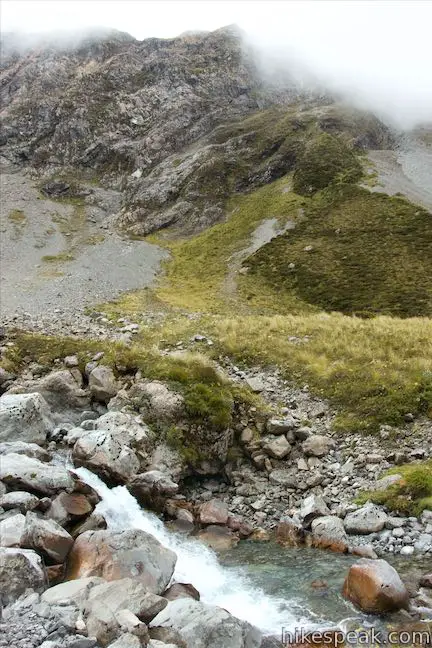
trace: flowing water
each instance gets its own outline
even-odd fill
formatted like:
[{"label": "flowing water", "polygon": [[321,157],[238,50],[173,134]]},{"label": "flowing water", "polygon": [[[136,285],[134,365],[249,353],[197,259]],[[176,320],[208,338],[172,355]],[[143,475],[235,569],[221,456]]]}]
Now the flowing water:
[{"label": "flowing water", "polygon": [[[203,602],[223,607],[237,617],[249,622],[258,627],[265,633],[280,635],[281,628],[292,629],[296,627],[319,628],[331,626],[345,618],[355,616],[354,609],[340,597],[340,590],[346,570],[353,560],[344,556],[332,555],[315,551],[283,550],[268,543],[241,543],[239,548],[229,553],[221,564],[215,553],[197,540],[174,533],[166,529],[162,521],[152,513],[142,509],[126,487],[121,486],[110,489],[96,476],[85,468],[74,471],[100,494],[102,500],[97,506],[96,511],[105,517],[109,528],[116,531],[132,528],[140,529],[154,536],[165,546],[173,550],[178,557],[174,578],[176,582],[191,582],[200,592]],[[314,591],[309,584],[318,577],[325,580],[330,589]]]}]

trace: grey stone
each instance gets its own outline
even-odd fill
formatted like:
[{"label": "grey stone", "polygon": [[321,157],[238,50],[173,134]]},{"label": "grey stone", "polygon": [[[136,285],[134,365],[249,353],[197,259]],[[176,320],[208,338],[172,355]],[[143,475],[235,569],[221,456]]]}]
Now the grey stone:
[{"label": "grey stone", "polygon": [[371,503],[368,503],[359,509],[346,515],[344,522],[345,530],[350,534],[368,534],[377,532],[382,530],[384,527],[388,518],[387,514],[375,505]]},{"label": "grey stone", "polygon": [[0,590],[2,593],[3,603],[9,604],[16,600],[26,589],[31,588],[38,592],[42,592],[46,587],[46,579],[42,561],[36,552],[28,550],[11,548],[0,548]]},{"label": "grey stone", "polygon": [[71,473],[60,465],[50,465],[29,457],[12,453],[2,457],[0,464],[0,479],[7,485],[11,487],[38,493],[44,495],[51,495],[63,490],[73,490],[75,483]]},{"label": "grey stone", "polygon": [[11,441],[17,441],[40,444],[45,441],[46,434],[54,428],[54,424],[49,406],[43,397],[39,393],[19,394],[15,394],[5,393],[0,398],[0,442]]}]

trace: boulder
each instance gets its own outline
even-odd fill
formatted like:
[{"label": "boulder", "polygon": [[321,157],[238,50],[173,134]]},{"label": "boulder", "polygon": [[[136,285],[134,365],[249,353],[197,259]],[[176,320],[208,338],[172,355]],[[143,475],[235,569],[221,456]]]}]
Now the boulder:
[{"label": "boulder", "polygon": [[264,451],[274,458],[278,459],[282,459],[286,457],[290,454],[291,450],[291,446],[287,440],[285,436],[282,435],[271,439],[266,440],[263,446]]},{"label": "boulder", "polygon": [[42,601],[50,605],[60,605],[70,602],[81,608],[88,597],[91,589],[98,585],[105,583],[105,579],[98,577],[87,577],[65,582],[59,584],[46,590],[41,597]]},{"label": "boulder", "polygon": [[169,389],[165,384],[158,381],[144,382],[145,381],[133,384],[129,391],[129,396],[134,406],[150,421],[159,421],[168,423],[180,419],[184,414],[184,400],[181,395]]},{"label": "boulder", "polygon": [[229,514],[227,504],[220,500],[216,499],[212,499],[201,505],[200,510],[199,517],[201,524],[210,524],[215,525],[219,524],[224,525],[227,523]]},{"label": "boulder", "polygon": [[111,368],[103,365],[99,365],[92,370],[89,376],[89,387],[92,395],[95,400],[104,403],[108,403],[110,399],[116,395],[119,389],[119,385],[118,385],[113,372]]},{"label": "boulder", "polygon": [[299,522],[287,516],[281,519],[276,530],[276,541],[283,546],[292,547],[298,547],[304,544],[305,538],[305,532]]},{"label": "boulder", "polygon": [[145,473],[138,474],[131,479],[128,485],[130,491],[142,506],[156,510],[162,510],[164,506],[166,499],[175,495],[178,491],[178,485],[167,474],[157,470],[152,470]]},{"label": "boulder", "polygon": [[397,484],[403,480],[403,476],[399,474],[393,474],[395,475],[390,475],[380,478],[382,479],[377,480],[372,490],[382,491],[386,491],[390,486]]},{"label": "boulder", "polygon": [[54,423],[49,406],[45,400],[39,393],[19,394],[15,394],[5,393],[0,398],[0,442],[20,440],[21,442],[41,444],[45,442],[47,432],[53,431]]},{"label": "boulder", "polygon": [[167,600],[147,591],[145,586],[138,581],[128,578],[96,586],[90,592],[83,611],[87,629],[90,636],[95,636],[103,646],[107,645],[121,634],[122,630],[148,639],[146,626],[142,622],[151,620],[167,606]]},{"label": "boulder", "polygon": [[55,521],[62,526],[76,522],[90,514],[94,508],[85,495],[81,493],[70,493],[62,492],[53,499],[50,507],[46,513],[46,517]]},{"label": "boulder", "polygon": [[164,592],[163,597],[170,601],[175,600],[179,598],[191,598],[195,600],[200,600],[200,594],[196,588],[192,585],[187,583],[174,583]]},{"label": "boulder", "polygon": [[41,553],[50,561],[55,564],[64,562],[74,542],[69,533],[53,520],[46,520],[39,518],[36,514],[29,512],[26,517],[26,522],[21,543],[23,547],[36,550]]},{"label": "boulder", "polygon": [[62,490],[74,491],[75,482],[72,474],[62,466],[43,463],[35,459],[22,455],[12,453],[2,457],[0,463],[0,480],[10,487],[24,490],[39,494],[50,496]]},{"label": "boulder", "polygon": [[16,491],[7,493],[0,497],[0,507],[6,510],[16,509],[25,514],[28,511],[35,509],[39,503],[39,498],[25,491]]},{"label": "boulder", "polygon": [[6,455],[11,453],[24,455],[28,457],[37,459],[40,461],[47,462],[51,460],[51,456],[45,449],[34,443],[27,443],[20,441],[12,441],[10,442],[6,442],[0,443],[0,455]]},{"label": "boulder", "polygon": [[101,478],[118,483],[125,483],[134,475],[139,471],[140,463],[134,451],[124,443],[120,437],[102,430],[94,430],[84,435],[76,441],[72,451],[72,456],[75,467],[83,466],[98,474]]},{"label": "boulder", "polygon": [[75,539],[80,535],[86,531],[103,530],[107,528],[107,523],[104,517],[101,514],[93,513],[88,517],[84,521],[77,524],[71,531],[71,536]]},{"label": "boulder", "polygon": [[348,540],[342,520],[337,516],[326,516],[317,518],[312,521],[311,529],[313,537],[318,540],[323,541],[319,546],[325,546],[329,548],[333,545],[335,547],[342,547],[347,544]]},{"label": "boulder", "polygon": [[303,442],[302,447],[303,451],[307,456],[311,456],[320,458],[326,456],[334,446],[334,441],[330,438],[326,436],[318,435],[311,435]]},{"label": "boulder", "polygon": [[46,578],[41,557],[36,552],[22,549],[6,548],[0,548],[0,590],[2,594],[2,602],[7,605],[15,601],[27,588],[31,588],[37,592],[42,592],[46,587]]},{"label": "boulder", "polygon": [[[139,637],[130,633],[124,633],[119,636],[114,642],[109,644],[109,648],[142,648],[143,645]],[[179,648],[176,646],[169,646],[164,643],[156,642],[156,644],[159,644],[161,648]],[[147,644],[148,648],[154,648],[154,643],[151,641]]]},{"label": "boulder", "polygon": [[151,437],[151,432],[149,428],[142,420],[140,416],[121,411],[109,411],[94,421],[94,429],[100,429],[116,435],[121,435],[122,439],[130,445],[137,446],[141,446],[149,441],[149,437]]},{"label": "boulder", "polygon": [[277,435],[281,435],[293,430],[299,426],[299,422],[292,417],[287,417],[284,419],[270,419],[267,423],[267,430],[269,434]]},{"label": "boulder", "polygon": [[234,617],[224,609],[202,603],[189,598],[181,598],[168,603],[167,607],[153,620],[150,626],[174,629],[178,632],[188,648],[260,648],[262,637],[260,631],[247,623]]},{"label": "boulder", "polygon": [[22,538],[25,525],[25,516],[20,513],[19,514],[13,515],[5,519],[0,522],[0,546],[5,547],[20,547],[21,545]]},{"label": "boulder", "polygon": [[379,614],[409,608],[409,594],[395,569],[384,560],[377,560],[361,559],[350,568],[343,587],[343,595],[363,611],[367,613],[374,613]]},{"label": "boulder", "polygon": [[269,475],[269,479],[271,483],[289,488],[295,489],[298,485],[298,477],[293,474],[287,470],[282,469],[272,470]]},{"label": "boulder", "polygon": [[384,527],[388,518],[387,514],[375,505],[369,502],[359,509],[347,514],[344,521],[344,526],[347,533],[357,535],[357,534],[364,535],[381,531]]},{"label": "boulder", "polygon": [[234,547],[239,541],[239,537],[233,533],[230,529],[224,526],[214,525],[208,525],[205,529],[200,531],[198,535],[199,540],[204,543],[215,551],[225,551]]},{"label": "boulder", "polygon": [[140,530],[133,529],[119,532],[106,530],[88,531],[78,536],[68,558],[66,578],[71,579],[92,576],[100,576],[109,581],[130,577],[134,577],[145,585],[149,592],[160,594],[165,590],[173,574],[176,561],[175,553],[164,547],[152,536]]},{"label": "boulder", "polygon": [[327,516],[331,513],[321,496],[314,495],[310,495],[302,502],[299,516],[305,528],[310,528],[312,521],[318,517]]},{"label": "boulder", "polygon": [[62,412],[62,417],[71,415],[75,419],[78,413],[85,409],[89,409],[90,401],[88,394],[82,388],[82,377],[79,370],[65,370],[55,371],[45,376],[38,380],[33,380],[28,382],[23,385],[14,387],[13,391],[22,393],[31,390],[38,393],[43,397],[54,412]]}]

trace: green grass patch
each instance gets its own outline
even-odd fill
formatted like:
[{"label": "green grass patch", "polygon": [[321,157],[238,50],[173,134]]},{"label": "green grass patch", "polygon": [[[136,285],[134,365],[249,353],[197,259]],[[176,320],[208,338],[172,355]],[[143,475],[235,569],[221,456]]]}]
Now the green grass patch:
[{"label": "green grass patch", "polygon": [[65,262],[74,260],[74,256],[71,254],[66,252],[62,252],[56,255],[45,255],[41,258],[43,262],[52,263]]},{"label": "green grass patch", "polygon": [[267,282],[269,289],[285,294],[296,295],[299,299],[329,311],[340,311],[348,314],[367,315],[385,314],[407,317],[432,315],[432,217],[430,213],[402,198],[369,192],[366,188],[346,185],[335,185],[319,194],[304,205],[305,216],[295,229],[271,241],[245,262],[249,269],[249,275]]},{"label": "green grass patch", "polygon": [[368,500],[378,504],[386,506],[390,511],[402,514],[419,516],[423,510],[428,509],[432,510],[432,459],[424,462],[408,464],[396,467],[388,471],[385,475],[400,474],[402,477],[401,481],[392,485],[383,491],[370,491],[361,493],[357,501],[359,504],[363,504]]}]

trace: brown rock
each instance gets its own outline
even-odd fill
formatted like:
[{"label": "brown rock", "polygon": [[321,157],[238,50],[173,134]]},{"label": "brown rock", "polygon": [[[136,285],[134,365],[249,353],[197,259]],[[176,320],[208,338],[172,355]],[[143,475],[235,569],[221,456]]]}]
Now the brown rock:
[{"label": "brown rock", "polygon": [[200,511],[200,522],[203,524],[218,524],[225,525],[228,520],[228,508],[226,504],[220,500],[216,499],[212,499],[201,506]]},{"label": "brown rock", "polygon": [[64,577],[65,570],[65,566],[63,562],[63,564],[53,565],[46,568],[47,577],[50,588],[62,582]]},{"label": "brown rock", "polygon": [[93,507],[88,500],[85,495],[77,493],[71,494],[64,492],[58,495],[52,502],[50,509],[47,512],[46,517],[53,519],[61,525],[65,525],[70,522],[77,521],[91,513]]},{"label": "brown rock", "polygon": [[198,590],[191,584],[179,583],[175,583],[167,589],[162,596],[170,601],[174,600],[178,598],[191,598],[200,601],[200,594]]},{"label": "brown rock", "polygon": [[379,614],[408,608],[409,600],[408,592],[395,569],[384,560],[376,560],[363,559],[351,566],[343,586],[343,595],[358,607],[365,612]]},{"label": "brown rock", "polygon": [[276,530],[276,541],[283,546],[290,547],[298,547],[304,544],[305,540],[305,533],[301,526],[289,517],[286,517],[281,519]]},{"label": "brown rock", "polygon": [[176,561],[176,555],[170,550],[164,547],[152,536],[138,529],[132,529],[115,533],[108,530],[88,531],[82,534],[77,538],[68,558],[67,565],[66,579],[70,580],[92,576],[99,576],[111,581],[126,578],[134,578],[145,584],[149,592],[159,594],[164,591],[172,576]]},{"label": "brown rock", "polygon": [[239,537],[226,527],[215,525],[210,525],[203,530],[198,535],[199,539],[214,550],[217,551],[222,551],[230,549],[239,542]]}]

